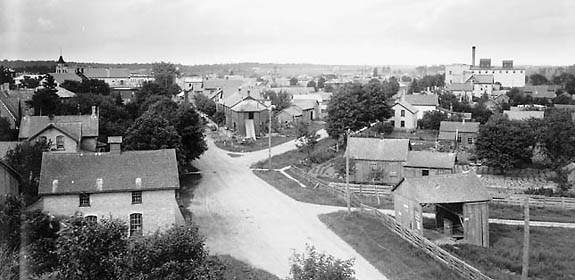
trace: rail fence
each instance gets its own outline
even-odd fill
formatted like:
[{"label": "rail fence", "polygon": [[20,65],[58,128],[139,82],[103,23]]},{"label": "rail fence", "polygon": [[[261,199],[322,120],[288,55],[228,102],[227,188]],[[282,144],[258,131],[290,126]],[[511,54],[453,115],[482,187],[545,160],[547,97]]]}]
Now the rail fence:
[{"label": "rail fence", "polygon": [[575,209],[575,198],[561,197],[550,197],[538,195],[528,195],[511,194],[502,196],[494,195],[491,203],[498,204],[523,206],[525,196],[529,198],[529,205],[533,207],[552,208],[567,210]]},{"label": "rail fence", "polygon": [[[376,208],[363,204],[355,194],[359,192],[354,192],[350,184],[350,198],[351,204],[362,212],[374,217],[378,220],[385,226],[405,240],[414,246],[422,250],[435,259],[446,265],[461,275],[466,279],[479,280],[494,280],[472,266],[463,261],[424,237],[402,226],[392,217],[383,213]],[[302,179],[315,188],[319,188],[324,189],[346,200],[348,194],[344,184],[337,184],[329,183],[308,174],[304,171],[292,165],[291,169],[294,174]],[[376,191],[387,188],[390,196],[391,187],[387,186],[371,185]],[[354,188],[360,188],[362,192],[366,186],[359,185]]]}]

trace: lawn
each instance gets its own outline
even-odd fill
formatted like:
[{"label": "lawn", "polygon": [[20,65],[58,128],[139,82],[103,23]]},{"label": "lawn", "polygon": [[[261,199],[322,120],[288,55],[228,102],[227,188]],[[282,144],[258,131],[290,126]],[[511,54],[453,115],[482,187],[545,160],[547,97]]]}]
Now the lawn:
[{"label": "lawn", "polygon": [[229,255],[218,255],[217,257],[226,267],[224,274],[224,280],[281,280],[278,277],[264,270],[258,269],[233,257]]},{"label": "lawn", "polygon": [[[266,137],[261,137],[252,142],[242,144],[240,140],[224,139],[219,139],[214,141],[217,147],[227,151],[234,152],[249,152],[261,150],[269,148],[269,139]],[[272,147],[288,142],[295,139],[295,137],[279,136],[272,136]]]},{"label": "lawn", "polygon": [[183,215],[186,220],[191,220],[192,214],[188,209],[191,203],[192,199],[194,195],[194,192],[201,180],[202,175],[198,174],[190,174],[188,175],[184,175],[180,177],[180,188],[178,191],[177,202]]},{"label": "lawn", "polygon": [[[296,149],[272,157],[272,168],[277,169],[292,165],[308,169],[311,168],[306,160],[308,156],[307,154]],[[332,148],[336,144],[336,140],[330,138],[326,138],[319,141],[314,148],[314,152],[317,156],[319,152],[323,158],[317,158],[321,161],[322,160],[326,161],[337,156],[339,154],[334,152]],[[256,163],[252,165],[252,168],[267,168],[268,164],[267,159]],[[344,153],[340,149],[339,153]]]},{"label": "lawn", "polygon": [[[445,248],[495,279],[520,279],[523,241],[523,227],[494,224],[490,224],[490,249],[471,245],[443,246]],[[553,228],[531,227],[530,232],[530,256],[529,277],[535,279],[575,279],[575,238],[575,230],[571,229]]]},{"label": "lawn", "polygon": [[339,236],[349,244],[383,274],[390,279],[398,280],[437,279],[445,280],[456,279],[462,279],[460,276],[445,266],[437,262],[422,251],[413,246],[389,230],[376,219],[366,215],[354,212],[349,217],[346,212],[341,211],[318,216],[320,220]]},{"label": "lawn", "polygon": [[[530,207],[530,220],[536,221],[557,222],[571,223],[575,223],[575,210],[566,210],[550,208]],[[519,220],[523,220],[523,207],[519,206],[507,205],[495,204],[491,203],[489,206],[490,218],[506,219]]]}]

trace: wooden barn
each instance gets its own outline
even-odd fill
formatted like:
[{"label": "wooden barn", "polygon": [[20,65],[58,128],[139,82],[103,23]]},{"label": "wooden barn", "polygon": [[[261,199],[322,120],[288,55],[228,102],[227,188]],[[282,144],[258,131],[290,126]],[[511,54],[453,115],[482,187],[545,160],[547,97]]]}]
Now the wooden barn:
[{"label": "wooden barn", "polygon": [[407,159],[404,165],[404,177],[419,177],[430,176],[454,173],[456,154],[454,153],[444,153],[428,151],[409,151]]},{"label": "wooden barn", "polygon": [[413,178],[405,178],[392,189],[396,219],[402,226],[415,231],[423,235],[423,227],[422,206],[431,204],[435,204],[436,226],[443,234],[448,236],[453,240],[461,240],[462,242],[485,247],[489,247],[489,212],[488,205],[491,197],[475,173],[467,173],[451,174]]}]

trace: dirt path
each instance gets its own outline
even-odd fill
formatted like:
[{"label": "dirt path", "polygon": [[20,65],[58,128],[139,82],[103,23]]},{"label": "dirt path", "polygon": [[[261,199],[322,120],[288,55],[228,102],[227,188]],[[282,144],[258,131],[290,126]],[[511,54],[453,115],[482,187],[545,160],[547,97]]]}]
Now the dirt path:
[{"label": "dirt path", "polygon": [[[318,251],[327,253],[343,259],[354,258],[357,279],[377,280],[386,278],[346,243],[324,225],[317,217],[318,211],[314,205],[298,202],[286,196],[254,175],[249,169],[249,165],[258,160],[267,158],[267,150],[246,154],[239,157],[230,157],[226,151],[219,150],[210,139],[208,143],[209,150],[194,164],[201,170],[202,178],[189,208],[192,212],[194,222],[198,224],[202,233],[207,237],[206,243],[212,254],[229,254],[241,260],[268,271],[282,278],[289,275],[289,259],[295,251],[303,253],[306,243],[316,247]],[[273,154],[279,154],[295,147],[294,141],[272,148]]]}]

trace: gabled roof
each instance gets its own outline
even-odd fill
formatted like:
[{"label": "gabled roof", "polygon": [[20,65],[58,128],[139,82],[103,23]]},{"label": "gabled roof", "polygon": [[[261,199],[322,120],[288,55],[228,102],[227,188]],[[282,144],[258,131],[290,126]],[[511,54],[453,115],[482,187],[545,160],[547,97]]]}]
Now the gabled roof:
[{"label": "gabled roof", "polygon": [[54,116],[52,120],[47,116],[24,116],[21,121],[19,135],[19,139],[28,139],[32,136],[43,130],[50,124],[54,124],[69,131],[70,132],[79,136],[80,137],[98,137],[98,129],[99,121],[97,116],[85,115],[67,115],[65,116]]},{"label": "gabled roof", "polygon": [[318,104],[318,101],[315,99],[295,99],[291,100],[291,103],[299,107],[303,110],[311,110],[315,109]]},{"label": "gabled roof", "polygon": [[392,106],[392,108],[393,110],[393,107],[400,106],[404,108],[413,114],[414,114],[418,112],[417,108],[416,108],[409,103],[405,101],[401,100],[400,101],[396,101],[395,105]]},{"label": "gabled roof", "polygon": [[505,110],[504,113],[508,118],[510,120],[526,120],[531,118],[542,119],[544,118],[544,111],[515,111]]},{"label": "gabled roof", "polygon": [[473,84],[469,83],[452,83],[446,85],[446,89],[449,91],[473,91]]},{"label": "gabled roof", "polygon": [[129,70],[125,68],[84,68],[82,74],[86,77],[91,79],[106,78],[129,78],[130,76]]},{"label": "gabled roof", "polygon": [[244,80],[228,79],[208,79],[203,82],[204,84],[204,88],[207,89],[215,89],[222,88],[220,89],[229,88],[235,88],[234,91],[235,91],[244,84]]},{"label": "gabled roof", "polygon": [[487,201],[491,200],[491,196],[473,171],[468,173],[450,174],[434,176],[428,176],[416,178],[405,178],[397,185],[392,190],[393,192],[414,200],[420,203],[459,203]]},{"label": "gabled roof", "polygon": [[[42,159],[42,166],[40,176],[39,195],[86,193],[130,191],[135,190],[158,190],[179,189],[178,171],[175,150],[170,148],[165,150],[137,151],[130,151],[119,153],[44,153]],[[101,179],[101,189],[98,189],[98,179]]]},{"label": "gabled roof", "polygon": [[4,169],[9,171],[17,180],[21,180],[22,177],[21,174],[19,174],[17,170],[12,167],[2,160],[1,161],[1,156],[0,159],[0,167],[3,167]]},{"label": "gabled roof", "polygon": [[231,108],[232,111],[239,112],[258,112],[266,110],[268,110],[268,106],[250,96],[247,96]]},{"label": "gabled roof", "polygon": [[291,116],[295,116],[295,117],[304,115],[303,114],[303,110],[300,107],[295,105],[292,105],[288,107],[279,112],[280,113],[285,113],[290,115]]},{"label": "gabled roof", "polygon": [[364,160],[385,161],[406,161],[408,152],[410,149],[410,143],[409,139],[388,139],[372,138],[350,137],[346,153],[349,152],[349,156],[354,159]]},{"label": "gabled roof", "polygon": [[407,94],[409,95],[404,95],[405,97],[405,101],[414,106],[436,106],[439,104],[438,95],[419,95]]},{"label": "gabled roof", "polygon": [[60,84],[67,80],[82,82],[82,78],[74,73],[50,73],[49,75],[53,77],[56,82]]},{"label": "gabled roof", "polygon": [[285,92],[292,96],[299,95],[303,95],[316,93],[315,88],[313,87],[273,87],[266,90],[268,90],[273,91],[277,93],[281,92]]},{"label": "gabled roof", "polygon": [[479,131],[479,122],[461,122],[445,121],[441,121],[440,126],[440,131],[449,131],[456,132],[454,131],[463,132],[468,132],[475,133]]},{"label": "gabled roof", "polygon": [[[44,128],[40,130],[33,135],[28,138],[29,140],[33,140],[43,132],[47,130],[52,128],[59,131],[65,135],[72,139],[77,143],[80,141],[80,137],[78,133],[81,129],[81,123],[67,124],[60,125],[56,125],[52,123],[50,123]],[[65,125],[69,127],[72,127],[73,129],[74,130],[70,131],[63,127]]]},{"label": "gabled roof", "polygon": [[473,75],[466,81],[476,84],[493,84],[494,82],[494,76],[492,75]]},{"label": "gabled roof", "polygon": [[428,151],[410,151],[408,154],[407,160],[404,166],[409,167],[433,168],[440,169],[450,169],[454,168],[456,153],[444,153]]}]

